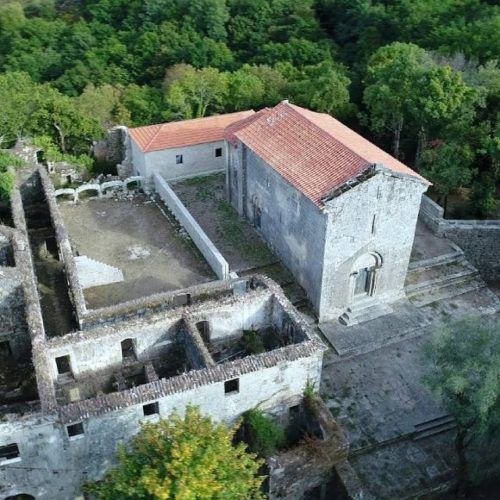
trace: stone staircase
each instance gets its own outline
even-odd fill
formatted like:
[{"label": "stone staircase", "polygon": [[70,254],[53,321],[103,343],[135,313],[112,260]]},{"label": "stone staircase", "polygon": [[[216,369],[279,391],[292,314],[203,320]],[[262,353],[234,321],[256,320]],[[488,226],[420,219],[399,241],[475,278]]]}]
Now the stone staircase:
[{"label": "stone staircase", "polygon": [[83,289],[87,288],[115,283],[124,281],[123,272],[117,268],[90,258],[86,256],[76,256],[75,259],[79,280]]},{"label": "stone staircase", "polygon": [[475,267],[468,262],[462,252],[458,250],[452,253],[443,255],[433,258],[410,263],[407,275],[405,290],[407,298],[417,307],[422,307],[437,301],[454,297],[486,286]]},{"label": "stone staircase", "polygon": [[353,325],[361,323],[389,314],[393,311],[391,307],[385,304],[382,304],[373,297],[364,297],[356,300],[354,304],[348,308],[339,318],[339,322],[344,325]]},{"label": "stone staircase", "polygon": [[415,425],[415,430],[412,436],[412,440],[416,441],[440,434],[452,430],[456,428],[456,424],[453,417],[449,414],[446,414],[421,423]]}]

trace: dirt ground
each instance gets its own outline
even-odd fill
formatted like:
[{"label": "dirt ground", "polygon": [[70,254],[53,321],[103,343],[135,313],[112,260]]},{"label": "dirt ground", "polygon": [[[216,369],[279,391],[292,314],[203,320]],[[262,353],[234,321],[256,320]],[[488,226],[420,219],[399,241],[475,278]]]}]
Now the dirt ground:
[{"label": "dirt ground", "polygon": [[224,174],[217,174],[212,176],[189,179],[173,184],[172,188],[228,262],[231,270],[238,272],[265,266],[278,261],[262,239],[250,224],[239,216],[226,199]]},{"label": "dirt ground", "polygon": [[64,202],[60,206],[74,251],[80,254],[118,268],[123,272],[125,282],[90,288],[84,291],[88,307],[93,308],[102,307],[164,291],[170,291],[217,279],[208,264],[182,229],[167,215],[162,206],[142,195],[137,195],[132,199],[91,199],[76,205]]}]

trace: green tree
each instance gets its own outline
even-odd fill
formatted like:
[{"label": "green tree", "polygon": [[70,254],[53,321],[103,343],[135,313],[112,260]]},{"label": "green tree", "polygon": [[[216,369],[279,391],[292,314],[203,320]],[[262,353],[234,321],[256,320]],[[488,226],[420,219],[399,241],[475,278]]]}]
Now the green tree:
[{"label": "green tree", "polygon": [[96,87],[92,84],[88,84],[83,93],[75,99],[76,106],[84,115],[91,116],[98,120],[101,126],[106,129],[118,124],[128,125],[131,120],[130,113],[122,102],[124,89],[122,86],[114,86],[106,84],[100,87]]},{"label": "green tree", "polygon": [[54,89],[45,85],[42,91],[35,101],[36,107],[30,119],[30,130],[33,135],[48,135],[58,146],[63,153],[72,153],[78,155],[88,153],[93,140],[103,137],[104,131],[95,118],[80,111],[73,100]]},{"label": "green tree", "polygon": [[424,151],[422,155],[422,174],[434,184],[433,189],[440,195],[446,217],[448,197],[460,188],[468,185],[473,177],[474,171],[472,167],[474,156],[469,146],[455,143],[443,143]]},{"label": "green tree", "polygon": [[342,68],[336,68],[331,62],[324,62],[314,66],[307,66],[302,73],[300,78],[296,81],[291,83],[290,90],[293,101],[299,105],[310,108],[316,111],[333,115],[339,118],[345,118],[352,112],[353,107],[350,101],[349,89],[350,81],[346,75]]},{"label": "green tree", "polygon": [[221,110],[228,93],[228,75],[213,68],[196,69],[188,65],[176,65],[168,70],[165,78],[166,86],[165,100],[169,109],[165,114],[166,118],[172,117],[188,119],[202,117]]},{"label": "green tree", "polygon": [[413,44],[409,44],[396,42],[381,48],[371,57],[367,69],[365,81],[366,85],[364,92],[363,100],[368,110],[370,125],[375,133],[382,135],[387,131],[392,134],[392,152],[397,159],[400,154],[401,135],[405,124],[411,120],[414,108],[413,103],[415,97],[416,83],[433,63],[429,54],[423,49]]},{"label": "green tree", "polygon": [[247,452],[243,444],[234,446],[232,442],[235,430],[230,430],[223,424],[214,424],[210,418],[202,416],[196,407],[187,407],[184,419],[175,412],[167,419],[156,423],[145,424],[128,449],[124,447],[120,448],[118,455],[119,465],[107,472],[102,482],[90,485],[86,488],[100,499],[104,500],[149,498],[150,499],[177,500],[198,498],[215,499],[251,499],[263,498],[259,490],[263,477],[256,476],[262,462],[252,454]]},{"label": "green tree", "polygon": [[493,319],[469,318],[457,322],[445,324],[437,330],[434,337],[425,347],[425,355],[431,363],[431,370],[424,380],[425,384],[440,398],[454,418],[457,426],[455,446],[459,462],[458,475],[461,493],[465,491],[468,484],[473,478],[471,474],[470,451],[474,443],[485,438],[496,443],[496,463],[490,463],[490,473],[498,475],[500,471],[500,465],[498,461],[498,429],[500,425],[500,323]]},{"label": "green tree", "polygon": [[228,84],[228,92],[225,107],[226,110],[241,110],[261,107],[264,101],[265,87],[264,82],[256,74],[252,72],[250,66],[246,65],[244,67],[229,75]]},{"label": "green tree", "polygon": [[418,143],[415,164],[419,165],[420,155],[431,133],[433,138],[446,138],[446,135],[457,137],[464,136],[471,125],[475,112],[475,107],[478,96],[475,90],[466,84],[462,79],[461,74],[453,71],[448,65],[444,67],[432,67],[427,71],[421,74],[415,83],[414,98],[411,102],[412,121],[418,132]]}]

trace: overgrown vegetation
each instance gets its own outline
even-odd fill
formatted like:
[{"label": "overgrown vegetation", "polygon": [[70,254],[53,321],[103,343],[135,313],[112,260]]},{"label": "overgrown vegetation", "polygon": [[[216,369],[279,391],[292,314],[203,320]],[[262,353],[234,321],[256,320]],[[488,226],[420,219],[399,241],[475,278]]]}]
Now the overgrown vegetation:
[{"label": "overgrown vegetation", "polygon": [[261,457],[266,457],[271,455],[286,445],[286,437],[284,429],[261,411],[257,409],[251,409],[243,414],[243,425],[245,440],[248,444],[249,449]]},{"label": "overgrown vegetation", "polygon": [[13,189],[15,180],[15,176],[13,172],[9,171],[9,167],[15,168],[24,166],[22,160],[15,156],[7,152],[0,150],[0,201],[6,203],[8,202],[10,193]]},{"label": "overgrown vegetation", "polygon": [[147,498],[168,500],[200,498],[221,499],[261,499],[260,487],[264,478],[257,474],[263,462],[253,454],[247,452],[244,444],[232,445],[235,430],[228,429],[224,424],[214,424],[209,417],[202,416],[196,407],[187,407],[184,418],[174,413],[164,420],[154,423],[144,424],[139,434],[134,437],[130,446],[120,448],[118,454],[118,466],[108,471],[102,481],[87,485],[85,490],[102,500],[129,499]]},{"label": "overgrown vegetation", "polygon": [[244,330],[240,342],[241,346],[245,351],[249,355],[259,354],[267,351],[266,350],[264,343],[258,332],[253,330]]},{"label": "overgrown vegetation", "polygon": [[470,484],[498,478],[500,471],[500,461],[498,451],[500,444],[500,323],[493,318],[477,318],[473,317],[453,323],[445,324],[436,331],[434,339],[425,346],[425,355],[432,364],[432,370],[424,380],[434,393],[442,399],[448,410],[453,416],[457,425],[455,445],[459,463],[458,475],[460,495],[465,495]]},{"label": "overgrown vegetation", "polygon": [[78,156],[87,154],[92,140],[102,136],[103,129],[115,124],[144,125],[164,120],[187,118],[273,105],[286,97],[297,104],[337,116],[418,170],[422,170],[435,184],[434,195],[444,201],[449,194],[464,193],[469,197],[468,215],[485,217],[498,211],[498,186],[500,174],[500,5],[488,0],[274,0],[150,0],[146,1],[92,0],[84,2],[47,0],[1,1],[0,8],[0,100],[2,104],[1,147],[11,145],[19,135],[48,136],[62,153]]}]

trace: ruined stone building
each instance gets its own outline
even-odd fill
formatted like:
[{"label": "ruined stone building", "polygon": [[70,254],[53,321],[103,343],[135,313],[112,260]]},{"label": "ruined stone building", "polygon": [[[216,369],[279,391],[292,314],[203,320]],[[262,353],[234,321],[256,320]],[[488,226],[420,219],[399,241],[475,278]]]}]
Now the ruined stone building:
[{"label": "ruined stone building", "polygon": [[[51,500],[81,498],[81,486],[84,481],[98,479],[114,461],[117,445],[126,441],[139,430],[140,422],[153,420],[176,409],[182,412],[187,404],[195,404],[213,418],[231,423],[248,409],[258,407],[286,420],[289,408],[300,404],[306,384],[319,384],[324,347],[314,336],[276,283],[263,276],[217,280],[177,290],[162,292],[99,308],[90,307],[80,281],[81,273],[75,262],[76,255],[56,202],[54,189],[44,166],[21,170],[12,198],[13,228],[0,226],[0,481],[0,498],[31,498]],[[248,330],[260,336],[266,351],[257,355],[242,347],[242,336]],[[57,290],[53,295],[48,292],[49,287]]]},{"label": "ruined stone building", "polygon": [[[284,101],[273,108],[256,112],[246,112],[129,130],[133,165],[136,174],[151,179],[155,172],[166,180],[197,175],[226,166],[227,197],[239,214],[249,219],[306,291],[322,322],[340,319],[349,325],[390,312],[390,303],[404,296],[404,286],[422,195],[430,184],[415,172],[329,115],[312,112]],[[191,162],[184,167],[174,164],[179,157]],[[218,142],[206,143],[217,135]],[[174,148],[185,143],[185,150]],[[217,153],[222,160],[216,164]],[[222,127],[215,132],[214,125]]]},{"label": "ruined stone building", "polygon": [[[312,330],[311,320],[297,311],[276,282],[253,271],[238,275],[169,185],[170,181],[225,171],[227,207],[240,222],[249,221],[306,292],[320,322],[353,325],[391,312],[391,303],[404,296],[404,287],[421,199],[429,182],[328,115],[314,113],[284,101],[273,108],[131,129],[119,128],[123,176],[55,190],[47,168],[32,157],[30,166],[20,170],[11,200],[13,224],[0,228],[0,500],[26,495],[43,500],[80,498],[82,482],[99,479],[114,461],[116,448],[139,430],[141,421],[151,421],[193,403],[215,419],[232,423],[247,410],[258,407],[286,423],[303,397],[307,383],[319,388],[325,347]],[[265,352],[254,353],[244,345],[247,332],[259,337]],[[286,466],[277,460],[281,488],[286,488]],[[333,446],[346,453],[345,443],[336,439]],[[130,195],[130,187],[137,184],[152,197],[148,197],[139,189]],[[296,490],[285,498],[298,498]],[[84,201],[90,193],[95,201]]]}]

